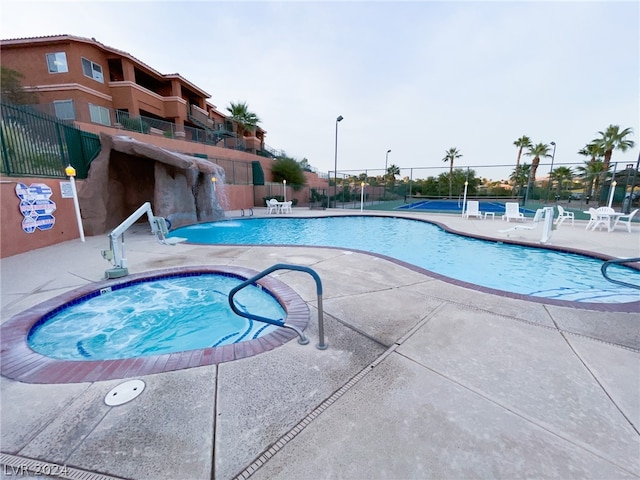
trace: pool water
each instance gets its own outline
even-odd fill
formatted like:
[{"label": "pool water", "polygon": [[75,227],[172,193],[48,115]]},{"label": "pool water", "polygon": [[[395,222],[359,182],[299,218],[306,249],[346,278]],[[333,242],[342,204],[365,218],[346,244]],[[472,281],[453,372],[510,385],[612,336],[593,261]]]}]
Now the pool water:
[{"label": "pool water", "polygon": [[[28,344],[35,351],[50,358],[73,360],[103,360],[155,355],[220,346],[252,339],[274,331],[277,327],[241,317],[232,312],[228,303],[228,292],[245,279],[217,274],[200,274],[196,275],[167,277],[134,283],[118,289],[103,289],[101,294],[66,305],[41,319],[31,330],[28,336]],[[233,298],[240,310],[275,319],[284,319],[286,313],[280,304],[270,293],[254,284],[239,291]]]},{"label": "pool water", "polygon": [[[573,302],[614,303],[637,302],[640,296],[638,290],[610,283],[601,275],[602,260],[582,255],[471,238],[447,232],[438,226],[418,220],[389,217],[361,216],[340,217],[248,219],[215,222],[178,228],[169,234],[186,238],[193,243],[216,244],[303,245],[340,247],[382,254],[453,279],[501,291]],[[612,278],[640,285],[640,272],[628,267],[613,265],[607,271]]]}]

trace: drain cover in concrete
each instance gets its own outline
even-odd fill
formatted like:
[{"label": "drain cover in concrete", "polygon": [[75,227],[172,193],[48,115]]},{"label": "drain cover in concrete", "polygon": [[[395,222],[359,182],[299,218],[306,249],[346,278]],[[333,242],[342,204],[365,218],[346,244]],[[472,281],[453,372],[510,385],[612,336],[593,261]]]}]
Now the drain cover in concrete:
[{"label": "drain cover in concrete", "polygon": [[130,380],[115,387],[105,396],[105,403],[109,406],[117,406],[129,402],[141,394],[145,387],[145,383],[140,380]]}]

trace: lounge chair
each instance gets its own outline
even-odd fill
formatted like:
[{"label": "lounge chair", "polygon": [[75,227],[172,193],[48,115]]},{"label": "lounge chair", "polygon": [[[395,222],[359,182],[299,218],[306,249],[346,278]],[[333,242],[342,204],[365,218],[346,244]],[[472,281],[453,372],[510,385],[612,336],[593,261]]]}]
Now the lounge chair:
[{"label": "lounge chair", "polygon": [[516,202],[505,202],[505,214],[501,217],[508,222],[512,219],[521,221],[525,220],[524,214],[519,211],[519,204]]},{"label": "lounge chair", "polygon": [[482,212],[479,211],[479,201],[467,201],[466,208],[465,212],[463,214],[463,218],[468,218],[474,216],[481,219],[482,217]]},{"label": "lounge chair", "polygon": [[535,215],[534,215],[532,224],[526,224],[516,225],[513,227],[507,229],[499,230],[499,233],[506,233],[517,230],[532,230],[536,229],[539,222],[543,219],[544,215],[544,209],[537,209]]},{"label": "lounge chair", "polygon": [[617,217],[613,226],[613,230],[615,228],[619,222],[623,223],[626,227],[629,233],[631,233],[631,223],[632,219],[635,215],[640,209],[635,209],[627,215],[619,216]]},{"label": "lounge chair", "polygon": [[558,216],[556,219],[554,223],[559,226],[562,224],[565,219],[571,219],[571,223],[573,227],[574,225],[574,212],[572,212],[565,210],[562,206],[558,205],[557,204],[558,212]]}]

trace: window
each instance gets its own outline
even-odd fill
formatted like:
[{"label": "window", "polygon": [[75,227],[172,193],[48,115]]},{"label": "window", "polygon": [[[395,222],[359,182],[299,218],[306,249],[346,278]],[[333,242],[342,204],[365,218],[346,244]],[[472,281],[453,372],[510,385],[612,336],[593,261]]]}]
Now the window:
[{"label": "window", "polygon": [[84,75],[102,83],[104,83],[103,78],[103,74],[101,66],[82,57],[82,66]]},{"label": "window", "polygon": [[89,108],[90,116],[92,122],[108,126],[111,126],[109,110],[108,108],[91,104],[89,104]]},{"label": "window", "polygon": [[68,72],[67,60],[66,59],[66,52],[58,52],[56,53],[52,53],[46,54],[46,57],[48,68],[49,73],[63,73]]},{"label": "window", "polygon": [[53,101],[54,109],[56,117],[65,120],[75,120],[75,111],[73,103],[73,100],[62,100],[60,101]]}]

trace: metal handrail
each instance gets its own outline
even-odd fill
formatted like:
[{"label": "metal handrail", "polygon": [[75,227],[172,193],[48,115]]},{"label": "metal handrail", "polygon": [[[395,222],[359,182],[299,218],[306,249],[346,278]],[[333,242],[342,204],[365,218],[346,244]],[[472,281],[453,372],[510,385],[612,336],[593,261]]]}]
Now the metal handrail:
[{"label": "metal handrail", "polygon": [[618,259],[614,259],[605,261],[601,267],[601,271],[606,280],[616,284],[640,290],[640,285],[633,284],[626,282],[618,280],[613,279],[607,275],[607,271],[608,267],[613,264],[623,264],[627,263],[640,262],[640,257],[634,257],[636,258]]},{"label": "metal handrail", "polygon": [[246,280],[231,290],[228,297],[229,304],[234,313],[243,317],[281,327],[292,329],[299,335],[299,343],[304,345],[309,343],[309,341],[301,330],[294,326],[286,324],[282,319],[271,319],[251,314],[247,312],[241,312],[236,306],[233,298],[236,293],[243,288],[254,283],[261,278],[277,270],[292,270],[305,272],[310,274],[314,279],[316,284],[318,303],[318,325],[319,343],[315,346],[322,351],[328,347],[324,340],[323,308],[322,297],[322,285],[320,277],[315,271],[308,267],[289,264],[276,264]]}]

